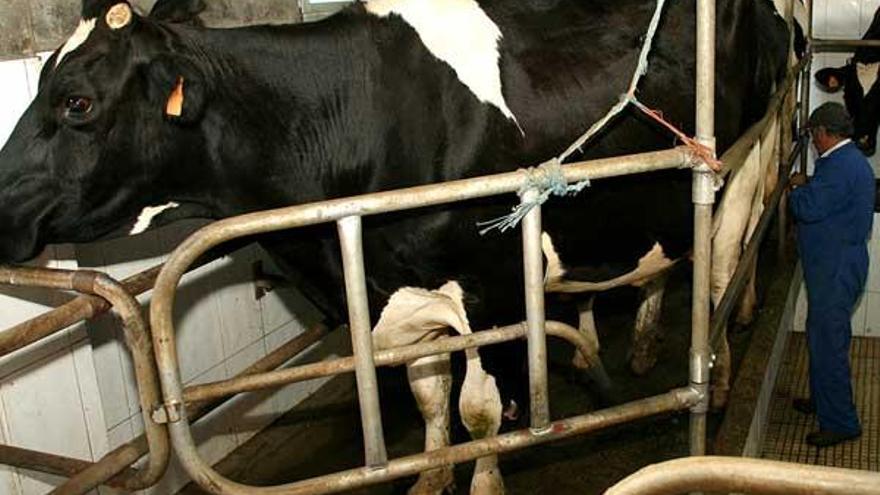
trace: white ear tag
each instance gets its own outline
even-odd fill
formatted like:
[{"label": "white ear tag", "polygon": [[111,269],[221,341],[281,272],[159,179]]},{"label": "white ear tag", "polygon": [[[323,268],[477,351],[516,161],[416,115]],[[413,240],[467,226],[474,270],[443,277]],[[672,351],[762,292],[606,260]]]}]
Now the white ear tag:
[{"label": "white ear tag", "polygon": [[110,8],[107,13],[105,19],[107,25],[113,30],[118,30],[130,24],[132,17],[131,7],[126,3],[118,3]]}]

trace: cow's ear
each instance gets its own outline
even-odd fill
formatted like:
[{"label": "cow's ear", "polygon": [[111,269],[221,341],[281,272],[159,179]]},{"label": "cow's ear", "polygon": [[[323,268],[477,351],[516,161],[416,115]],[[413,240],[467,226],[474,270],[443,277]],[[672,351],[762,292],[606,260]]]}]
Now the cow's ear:
[{"label": "cow's ear", "polygon": [[846,85],[846,72],[845,68],[826,68],[818,71],[815,75],[816,82],[820,89],[829,93],[835,93],[841,90]]},{"label": "cow's ear", "polygon": [[207,99],[207,89],[203,73],[194,61],[178,55],[161,55],[149,63],[148,70],[148,83],[151,103],[158,106],[169,121],[185,124],[191,124],[201,119]]},{"label": "cow's ear", "polygon": [[154,5],[149,15],[149,17],[160,21],[201,26],[202,23],[198,16],[202,12],[207,8],[204,0],[158,0]]}]

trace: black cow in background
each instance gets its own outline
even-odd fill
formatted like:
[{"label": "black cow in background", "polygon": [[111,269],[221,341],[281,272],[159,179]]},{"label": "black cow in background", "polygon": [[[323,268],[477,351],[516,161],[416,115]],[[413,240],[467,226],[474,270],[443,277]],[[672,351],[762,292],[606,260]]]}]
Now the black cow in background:
[{"label": "black cow in background", "polygon": [[[375,0],[354,4],[325,21],[312,24],[212,30],[188,22],[199,1],[158,2],[153,16],[139,16],[120,0],[83,0],[83,20],[76,32],[45,64],[37,96],[0,152],[0,262],[28,260],[48,243],[79,242],[130,234],[187,217],[219,218],[288,205],[508,171],[554,157],[612,106],[629,83],[655,3],[642,0],[556,0],[508,1]],[[365,260],[373,322],[401,287],[435,288],[456,284],[440,296],[462,299],[474,330],[523,321],[521,246],[517,233],[479,235],[476,223],[508,213],[513,197],[501,197],[364,219]],[[691,175],[686,170],[602,180],[575,197],[553,200],[545,210],[546,254],[560,262],[555,273],[572,281],[600,284],[651,266],[657,276],[688,254],[692,240]],[[773,90],[786,71],[788,31],[770,0],[718,0],[717,141],[721,153],[763,113]],[[639,94],[641,100],[663,111],[666,119],[693,134],[695,0],[669,2]],[[271,236],[261,241],[304,285],[304,291],[332,320],[343,321],[344,291],[338,242],[332,224]],[[585,151],[584,159],[670,148],[674,143],[666,131],[636,112],[628,112]],[[496,359],[490,367],[508,397],[528,382],[502,365],[522,366],[522,354],[500,346],[479,351]],[[577,321],[574,305],[563,308]]]},{"label": "black cow in background", "polygon": [[[880,48],[866,47],[859,47],[845,66],[841,67],[821,69],[814,75],[818,85],[823,91],[835,93],[843,89],[846,108],[853,118],[855,130],[853,139],[866,156],[873,156],[876,150],[878,126],[880,126],[880,84],[877,84],[880,67]],[[878,8],[868,29],[862,39],[867,40],[880,40],[880,8]]]}]

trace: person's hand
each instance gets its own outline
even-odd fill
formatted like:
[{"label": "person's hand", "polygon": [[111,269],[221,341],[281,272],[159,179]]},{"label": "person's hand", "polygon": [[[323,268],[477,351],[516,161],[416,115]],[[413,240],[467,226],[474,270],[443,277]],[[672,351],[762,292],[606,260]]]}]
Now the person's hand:
[{"label": "person's hand", "polygon": [[807,182],[807,177],[805,173],[801,172],[795,174],[790,177],[789,186],[792,190],[793,188],[805,185]]}]

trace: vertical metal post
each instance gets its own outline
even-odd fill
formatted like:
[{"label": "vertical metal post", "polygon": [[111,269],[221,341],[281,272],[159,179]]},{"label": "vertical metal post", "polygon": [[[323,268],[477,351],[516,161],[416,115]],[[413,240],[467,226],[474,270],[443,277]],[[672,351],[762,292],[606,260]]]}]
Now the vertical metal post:
[{"label": "vertical metal post", "polygon": [[[533,432],[546,432],[550,424],[548,388],[547,355],[546,346],[544,293],[544,271],[541,244],[542,227],[541,208],[538,204],[523,219],[522,223],[525,296],[527,323],[527,336],[530,392],[531,426]],[[533,201],[539,193],[532,189],[525,192],[521,199],[525,202]]]},{"label": "vertical metal post", "polygon": [[337,224],[341,247],[351,334],[357,385],[365,449],[366,466],[376,468],[383,467],[388,463],[381,417],[378,386],[372,347],[371,329],[362,244],[362,221],[359,215],[340,219]]},{"label": "vertical metal post", "polygon": [[[807,59],[801,79],[800,116],[800,122],[799,131],[807,125],[810,113],[810,92],[812,81],[812,62],[813,52],[812,48],[813,40],[813,0],[806,0],[805,3],[807,10],[807,24],[805,33],[807,44],[807,50],[805,56]],[[805,149],[801,155],[799,172],[806,173],[808,167],[809,149]]]},{"label": "vertical metal post", "polygon": [[[693,175],[694,228],[694,262],[692,308],[692,340],[690,354],[690,385],[701,394],[701,400],[691,410],[690,433],[690,445],[691,455],[704,455],[706,450],[706,413],[708,409],[708,396],[710,351],[709,338],[712,205],[715,199],[714,176],[708,165],[704,163],[695,168]],[[697,0],[696,106],[696,136],[701,143],[714,149],[715,81],[715,0]]]},{"label": "vertical metal post", "polygon": [[[791,148],[786,144],[790,142],[790,129],[793,115],[788,114],[788,103],[791,96],[796,96],[798,87],[794,87],[784,99],[777,116],[777,121],[779,126],[778,141],[778,156],[779,182],[787,181],[790,171],[787,166],[788,158]],[[788,210],[787,195],[784,192],[777,207],[777,260],[781,263],[784,259],[786,254],[787,236]],[[789,53],[793,53],[795,35],[794,0],[788,0],[785,5],[784,17],[789,31]],[[797,84],[799,78],[795,78],[792,84]]]}]

